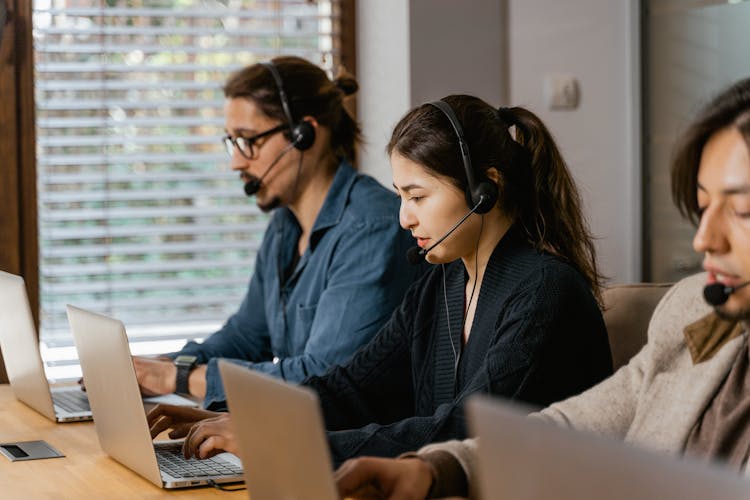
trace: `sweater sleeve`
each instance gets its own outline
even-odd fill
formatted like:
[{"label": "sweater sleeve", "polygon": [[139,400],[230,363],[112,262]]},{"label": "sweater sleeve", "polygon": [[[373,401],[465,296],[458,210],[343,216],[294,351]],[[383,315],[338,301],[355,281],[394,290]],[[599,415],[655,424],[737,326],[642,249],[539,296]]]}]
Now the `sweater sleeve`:
[{"label": "sweater sleeve", "polygon": [[[391,422],[405,417],[405,409],[413,409],[413,391],[411,381],[410,342],[410,329],[406,324],[412,316],[412,303],[420,288],[421,279],[410,287],[402,303],[394,312],[389,320],[372,340],[358,351],[346,364],[335,366],[324,375],[308,377],[303,383],[318,392],[327,430],[336,430],[363,426],[371,422]],[[385,406],[377,402],[389,401]]]},{"label": "sweater sleeve", "polygon": [[434,472],[434,484],[430,491],[430,498],[438,498],[442,496],[467,496],[471,499],[478,499],[477,456],[478,439],[472,438],[460,441],[453,440],[427,445],[413,454],[429,463],[432,467]]},{"label": "sweater sleeve", "polygon": [[[600,313],[594,304],[592,311],[570,310],[563,295],[539,293],[539,288],[550,286],[547,279],[523,285],[499,314],[493,335],[494,341],[486,351],[476,355],[483,356],[457,396],[450,402],[439,405],[432,414],[408,417],[392,424],[372,423],[361,428],[329,432],[329,441],[334,459],[337,463],[357,455],[394,456],[418,448],[428,443],[454,438],[463,438],[467,436],[464,409],[465,400],[474,393],[488,393],[540,406],[581,391],[602,379],[611,373],[611,359]],[[569,323],[563,317],[573,316],[583,330],[593,330],[600,339],[599,345],[589,346],[585,357],[596,361],[579,363],[567,354],[591,339],[582,335],[578,341],[569,338]],[[559,284],[563,281],[560,276],[553,276]],[[580,364],[589,365],[584,367],[574,366]],[[398,384],[392,378],[390,384]]]}]

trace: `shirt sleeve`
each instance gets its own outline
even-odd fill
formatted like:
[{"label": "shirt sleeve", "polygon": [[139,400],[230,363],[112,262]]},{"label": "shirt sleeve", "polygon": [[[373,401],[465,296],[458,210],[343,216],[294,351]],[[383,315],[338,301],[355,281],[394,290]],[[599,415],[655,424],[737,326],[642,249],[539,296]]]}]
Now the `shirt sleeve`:
[{"label": "shirt sleeve", "polygon": [[199,363],[204,364],[213,358],[223,357],[230,358],[234,357],[252,360],[258,360],[267,358],[271,356],[269,329],[266,322],[263,295],[263,285],[261,275],[256,269],[249,284],[247,292],[239,308],[226,322],[221,329],[211,335],[201,343],[190,341],[176,354],[188,354],[197,356]]},{"label": "shirt sleeve", "polygon": [[[327,275],[327,285],[314,308],[302,308],[296,312],[298,321],[309,323],[309,334],[303,352],[299,355],[282,358],[276,361],[257,361],[243,364],[251,368],[288,381],[298,383],[310,376],[323,374],[332,366],[343,363],[374,336],[403,298],[403,294],[413,280],[416,270],[409,265],[404,256],[412,238],[389,217],[356,224],[342,235]],[[207,376],[210,388],[203,403],[209,406],[225,399],[216,361],[208,363]]]},{"label": "shirt sleeve", "polygon": [[[205,407],[214,409],[216,401],[221,402],[225,399],[223,387],[218,374],[217,358],[227,358],[231,361],[250,366],[255,362],[272,357],[270,335],[265,313],[264,288],[263,276],[261,270],[265,264],[265,244],[257,254],[254,271],[249,284],[247,292],[239,308],[219,330],[200,343],[189,341],[179,352],[169,355],[173,357],[181,354],[196,355],[199,364],[207,364]],[[225,407],[219,404],[218,409]]]}]

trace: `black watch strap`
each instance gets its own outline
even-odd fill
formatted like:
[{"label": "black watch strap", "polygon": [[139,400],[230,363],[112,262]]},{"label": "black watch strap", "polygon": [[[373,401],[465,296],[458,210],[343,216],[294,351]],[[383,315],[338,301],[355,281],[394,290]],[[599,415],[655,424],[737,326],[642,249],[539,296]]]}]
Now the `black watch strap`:
[{"label": "black watch strap", "polygon": [[193,368],[188,366],[177,366],[176,383],[176,387],[175,392],[181,394],[189,394],[189,387],[188,382],[190,373]]},{"label": "black watch strap", "polygon": [[197,356],[192,356],[182,355],[177,357],[174,361],[177,370],[176,373],[176,381],[175,392],[181,394],[189,394],[189,378],[190,374],[197,364]]}]

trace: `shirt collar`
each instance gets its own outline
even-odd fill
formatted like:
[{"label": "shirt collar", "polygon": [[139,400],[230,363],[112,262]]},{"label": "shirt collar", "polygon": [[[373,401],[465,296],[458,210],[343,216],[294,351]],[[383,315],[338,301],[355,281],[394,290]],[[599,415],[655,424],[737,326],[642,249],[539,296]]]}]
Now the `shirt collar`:
[{"label": "shirt collar", "polygon": [[722,319],[715,312],[711,312],[698,320],[686,326],[683,331],[686,343],[694,364],[697,364],[710,359],[728,342],[737,337],[743,333],[744,327],[741,322]]},{"label": "shirt collar", "polygon": [[312,251],[323,234],[318,234],[329,228],[338,224],[341,220],[348,203],[350,192],[358,175],[351,165],[347,161],[343,160],[340,164],[336,172],[332,183],[327,193],[326,197],[311,230],[310,244]]}]

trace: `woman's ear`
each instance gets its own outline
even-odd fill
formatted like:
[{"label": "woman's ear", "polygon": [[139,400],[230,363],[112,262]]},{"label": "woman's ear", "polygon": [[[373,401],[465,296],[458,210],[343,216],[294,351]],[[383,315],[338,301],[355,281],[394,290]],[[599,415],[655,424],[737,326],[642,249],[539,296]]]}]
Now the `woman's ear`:
[{"label": "woman's ear", "polygon": [[310,123],[316,131],[317,132],[320,125],[316,118],[311,115],[307,115],[302,117],[300,121],[304,121]]},{"label": "woman's ear", "polygon": [[489,167],[485,172],[485,177],[492,182],[497,185],[499,190],[502,191],[502,176],[498,168],[494,167]]}]

